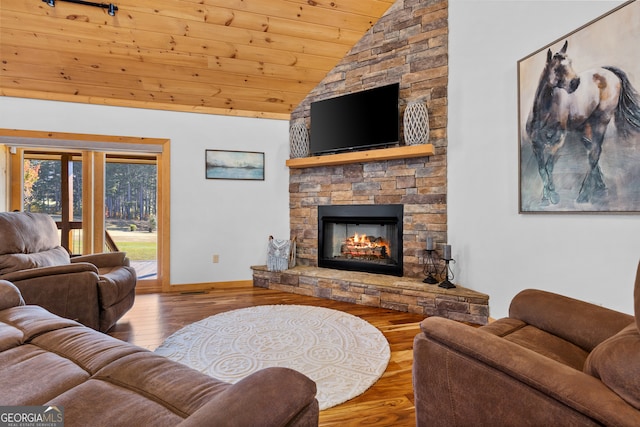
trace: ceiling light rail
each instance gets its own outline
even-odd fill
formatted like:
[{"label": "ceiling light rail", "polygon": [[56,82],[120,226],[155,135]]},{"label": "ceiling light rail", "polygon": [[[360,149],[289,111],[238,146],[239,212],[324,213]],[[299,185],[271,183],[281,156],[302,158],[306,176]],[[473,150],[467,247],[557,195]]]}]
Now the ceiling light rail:
[{"label": "ceiling light rail", "polygon": [[57,1],[62,1],[79,4],[107,9],[108,14],[111,16],[115,16],[115,12],[118,11],[118,7],[112,3],[99,3],[81,0],[41,0],[46,3],[51,7],[55,7]]}]

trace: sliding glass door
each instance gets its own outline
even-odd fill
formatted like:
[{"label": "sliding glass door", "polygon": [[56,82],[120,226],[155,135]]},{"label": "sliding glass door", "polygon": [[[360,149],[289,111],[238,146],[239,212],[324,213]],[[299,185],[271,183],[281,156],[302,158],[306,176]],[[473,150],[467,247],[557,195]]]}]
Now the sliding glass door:
[{"label": "sliding glass door", "polygon": [[122,251],[126,252],[131,261],[131,265],[136,269],[139,279],[152,279],[157,277],[157,239],[158,235],[157,212],[157,166],[155,157],[111,155],[108,154],[106,159],[105,176],[105,226],[107,235],[111,240],[107,242]]},{"label": "sliding glass door", "polygon": [[55,219],[60,230],[62,244],[73,254],[85,254],[119,250],[126,252],[138,274],[137,293],[170,291],[170,247],[169,243],[170,227],[169,211],[170,197],[170,141],[166,139],[143,138],[0,129],[0,138],[8,158],[9,203],[8,210],[21,210],[47,213]]}]

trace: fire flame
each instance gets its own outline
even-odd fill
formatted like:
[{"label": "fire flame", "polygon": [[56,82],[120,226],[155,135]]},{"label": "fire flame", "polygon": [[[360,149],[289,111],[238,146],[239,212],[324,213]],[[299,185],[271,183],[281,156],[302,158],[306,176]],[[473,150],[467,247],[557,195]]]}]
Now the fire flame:
[{"label": "fire flame", "polygon": [[356,257],[363,257],[384,258],[388,256],[390,250],[389,243],[382,239],[371,239],[365,234],[354,233],[353,236],[346,238],[341,252],[345,255]]},{"label": "fire flame", "polygon": [[360,238],[358,234],[359,233],[355,233],[352,239],[354,243],[365,243],[366,239],[366,234],[363,234]]}]

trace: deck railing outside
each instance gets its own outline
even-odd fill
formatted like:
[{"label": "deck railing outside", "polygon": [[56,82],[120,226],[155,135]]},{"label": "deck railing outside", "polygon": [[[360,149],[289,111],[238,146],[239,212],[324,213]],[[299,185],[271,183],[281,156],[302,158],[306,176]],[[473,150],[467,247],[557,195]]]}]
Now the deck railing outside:
[{"label": "deck railing outside", "polygon": [[[61,244],[69,251],[71,255],[81,255],[83,252],[83,238],[82,221],[71,221],[64,232],[62,222],[56,222],[60,234]],[[152,279],[157,277],[157,261],[141,261],[131,260],[131,265],[136,271],[138,275],[138,279]],[[105,252],[118,252],[119,248],[107,230],[105,230]]]}]

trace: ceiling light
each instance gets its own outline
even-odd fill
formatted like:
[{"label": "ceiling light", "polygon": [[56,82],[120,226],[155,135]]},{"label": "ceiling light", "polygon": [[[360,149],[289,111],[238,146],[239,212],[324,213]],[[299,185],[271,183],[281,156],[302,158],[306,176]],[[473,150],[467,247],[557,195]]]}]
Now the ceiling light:
[{"label": "ceiling light", "polygon": [[[105,3],[99,3],[81,0],[58,0],[72,3],[79,4],[107,9],[108,14],[111,16],[115,16],[115,12],[118,11],[118,7],[112,3],[107,4]],[[56,0],[41,0],[46,3],[50,6],[54,8],[56,4]]]}]

